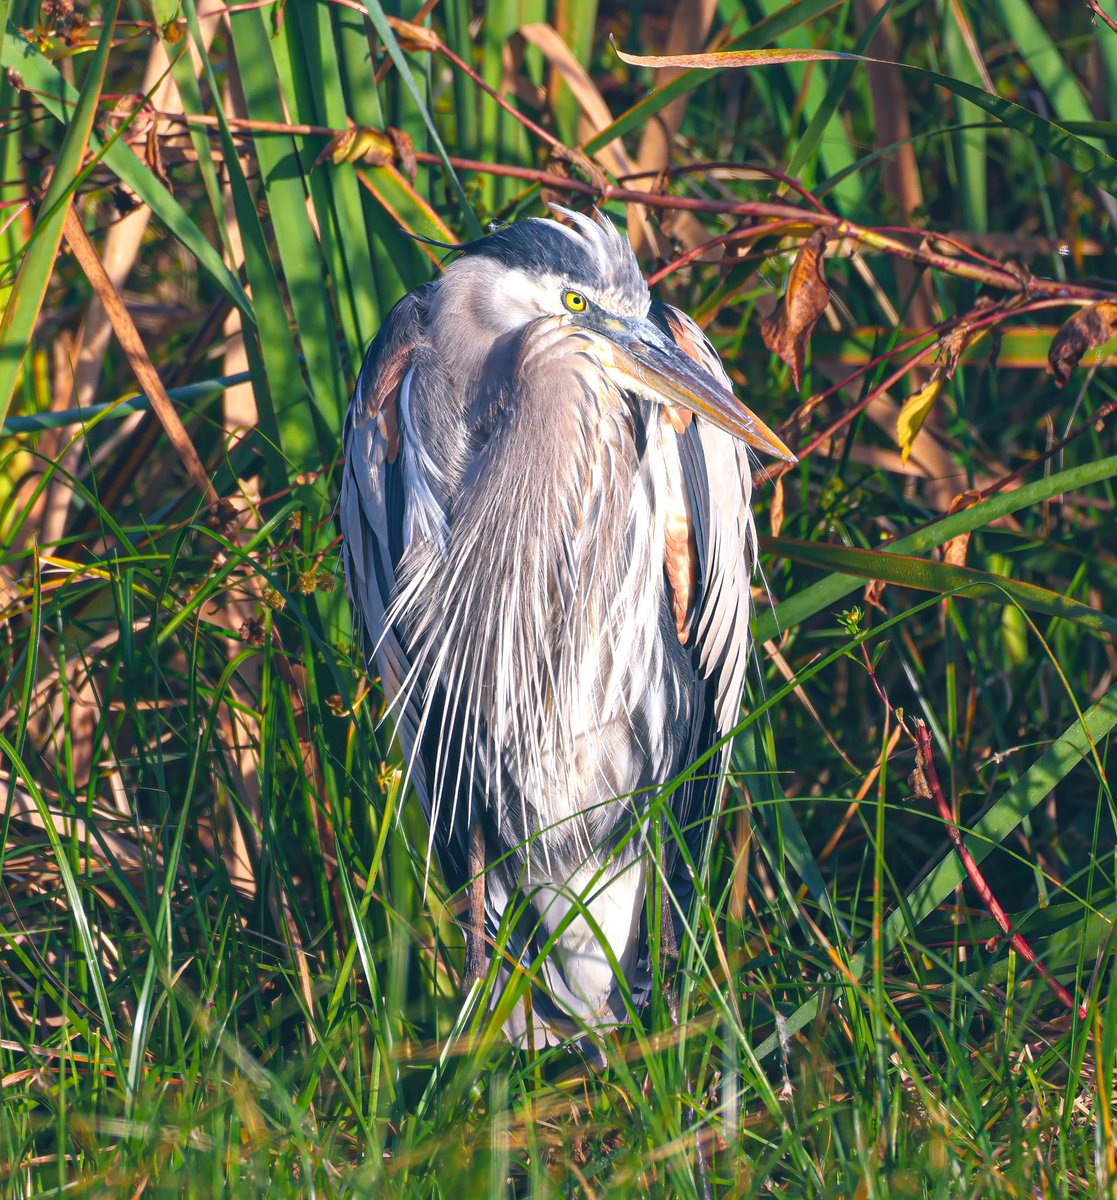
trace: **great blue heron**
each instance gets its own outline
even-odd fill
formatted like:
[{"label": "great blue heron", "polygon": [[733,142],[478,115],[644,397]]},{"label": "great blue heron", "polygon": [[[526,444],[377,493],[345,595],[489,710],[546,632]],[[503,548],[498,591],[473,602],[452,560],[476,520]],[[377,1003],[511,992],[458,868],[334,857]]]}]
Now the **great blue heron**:
[{"label": "great blue heron", "polygon": [[[409,773],[429,819],[431,842],[450,890],[468,892],[466,983],[484,977],[500,930],[504,964],[537,968],[532,1015],[522,1003],[505,1028],[512,1041],[542,1043],[625,1020],[618,967],[636,997],[647,986],[647,892],[654,877],[645,812],[659,789],[728,733],[737,722],[746,668],[752,566],[756,558],[748,448],[791,459],[784,443],[731,394],[731,384],[710,342],[688,315],[652,298],[629,244],[610,222],[561,209],[566,220],[522,219],[464,247],[437,279],[415,290],[396,305],[367,353],[346,422],[341,514],[349,590],[395,717]],[[717,765],[670,794],[676,825],[689,833],[715,809],[723,779]],[[661,866],[676,906],[692,893],[685,854],[669,850]],[[663,947],[676,954],[671,907],[663,903]]]}]

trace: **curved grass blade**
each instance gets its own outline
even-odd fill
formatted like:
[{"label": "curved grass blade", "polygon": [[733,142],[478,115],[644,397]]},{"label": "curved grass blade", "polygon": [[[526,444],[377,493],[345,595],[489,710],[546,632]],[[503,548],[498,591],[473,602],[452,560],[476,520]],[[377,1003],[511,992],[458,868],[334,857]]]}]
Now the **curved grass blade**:
[{"label": "curved grass blade", "polygon": [[372,0],[368,7],[368,19],[390,55],[404,85],[417,108],[429,133],[462,211],[471,238],[482,237],[483,231],[453,167],[426,105],[423,101],[409,64],[387,20],[379,0]]},{"label": "curved grass blade", "polygon": [[[780,55],[792,55],[803,61],[819,58],[831,58],[890,66],[932,81],[990,113],[1003,124],[1019,132],[1106,190],[1117,194],[1117,160],[1065,128],[1014,102],[962,80],[925,68],[838,51],[754,51],[718,52],[701,54],[656,56],[645,59],[616,51],[623,60],[645,65],[687,67],[702,70],[721,70],[795,60]],[[615,125],[608,131],[615,137]]]},{"label": "curved grass blade", "polygon": [[662,67],[714,69],[743,68],[799,62],[810,62],[826,60],[856,60],[857,55],[848,52],[825,50],[791,48],[779,50],[759,49],[671,55],[635,55],[621,51],[611,36],[610,43],[621,60],[631,65],[658,68]]},{"label": "curved grass blade", "polygon": [[13,776],[20,780],[33,800],[52,850],[66,895],[70,912],[86,962],[104,1034],[119,1077],[125,1078],[125,1066],[113,1019],[112,1010],[90,922],[69,856],[64,848],[48,805],[31,772],[12,744],[0,732],[0,750],[11,763]]},{"label": "curved grass blade", "polygon": [[[584,148],[588,154],[592,154],[602,147],[636,129],[642,128],[652,117],[668,104],[702,85],[709,75],[700,70],[686,70],[684,73],[651,93],[618,117],[607,129],[602,131],[587,143]],[[813,18],[834,8],[840,7],[840,0],[794,0],[781,10],[754,25],[733,43],[733,50],[761,48],[774,39],[801,26]]]},{"label": "curved grass blade", "polygon": [[[965,840],[974,859],[980,863],[1033,811],[1074,767],[1095,753],[1098,746],[1117,726],[1117,688],[1116,684],[1033,763],[1020,779],[974,824]],[[895,909],[884,923],[881,933],[882,952],[888,952],[939,906],[965,879],[965,869],[949,843],[937,866],[909,892],[904,904]],[[760,1060],[776,1052],[786,1038],[804,1029],[820,1011],[820,999],[815,995],[781,1023],[782,1028],[768,1037],[755,1051]],[[871,949],[863,945],[848,963],[851,974],[861,977],[868,963]]]}]

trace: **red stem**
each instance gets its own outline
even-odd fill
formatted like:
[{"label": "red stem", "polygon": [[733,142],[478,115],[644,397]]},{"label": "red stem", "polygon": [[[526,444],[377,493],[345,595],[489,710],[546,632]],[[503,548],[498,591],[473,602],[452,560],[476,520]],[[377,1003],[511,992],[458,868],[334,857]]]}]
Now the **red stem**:
[{"label": "red stem", "polygon": [[996,922],[1017,952],[1032,965],[1063,1004],[1083,1020],[1088,1018],[1088,1007],[1084,1004],[1078,1005],[1068,990],[1058,982],[1041,961],[1021,934],[1013,930],[1009,917],[994,895],[967,846],[939,782],[933,756],[929,727],[921,720],[916,720],[917,762],[924,772],[929,789],[969,878]]},{"label": "red stem", "polygon": [[1117,22],[1102,10],[1099,0],[1087,0],[1088,7],[1111,29],[1117,33]]},{"label": "red stem", "polygon": [[[857,225],[827,211],[814,211],[793,205],[755,201],[725,201],[636,190],[609,184],[598,184],[554,174],[544,170],[449,156],[450,165],[466,171],[514,178],[607,201],[637,204],[652,208],[741,217],[830,228],[832,239],[849,238],[905,260],[1013,293],[1022,293],[1084,303],[1114,299],[1114,291],[1041,278],[1000,265],[963,261],[921,245],[909,245],[878,229]],[[343,131],[322,126],[269,122],[229,117],[230,128],[263,133],[336,137]],[[154,111],[156,116],[185,125],[216,126],[216,117]],[[441,161],[433,152],[416,151],[416,159],[424,164],[439,165]]]}]

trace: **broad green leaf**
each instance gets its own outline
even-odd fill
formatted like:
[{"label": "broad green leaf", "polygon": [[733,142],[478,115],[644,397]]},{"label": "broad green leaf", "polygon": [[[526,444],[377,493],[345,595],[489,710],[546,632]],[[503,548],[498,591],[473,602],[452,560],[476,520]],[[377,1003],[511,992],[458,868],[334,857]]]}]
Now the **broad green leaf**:
[{"label": "broad green leaf", "polygon": [[[916,553],[937,547],[955,536],[978,529],[1002,517],[1066,492],[1070,492],[1117,476],[1117,456],[1111,456],[1084,465],[1068,469],[1012,491],[995,495],[882,547],[882,551],[889,554]],[[763,642],[777,635],[779,630],[792,628],[859,588],[858,582],[845,575],[833,575],[808,587],[781,603],[776,610],[763,612],[754,623],[755,641]]]},{"label": "broad green leaf", "polygon": [[761,538],[762,549],[789,559],[864,579],[876,579],[906,587],[972,599],[989,599],[1007,605],[1019,604],[1024,609],[1074,621],[1094,631],[1117,636],[1117,618],[1043,587],[993,573],[922,558],[824,543],[805,542],[786,538]]},{"label": "broad green leaf", "polygon": [[[1045,93],[1052,110],[1061,123],[1070,120],[1091,121],[1094,114],[1068,60],[1056,45],[1032,3],[1027,0],[991,0],[990,7],[1000,15],[1002,27],[1015,44],[1016,49]],[[1095,148],[1102,150],[1099,142]]]},{"label": "broad green leaf", "polygon": [[911,74],[928,79],[988,112],[1005,125],[1020,133],[1107,191],[1117,194],[1117,159],[1072,133],[1060,123],[1046,119],[1022,106],[965,81],[937,72],[903,64],[890,64]]}]

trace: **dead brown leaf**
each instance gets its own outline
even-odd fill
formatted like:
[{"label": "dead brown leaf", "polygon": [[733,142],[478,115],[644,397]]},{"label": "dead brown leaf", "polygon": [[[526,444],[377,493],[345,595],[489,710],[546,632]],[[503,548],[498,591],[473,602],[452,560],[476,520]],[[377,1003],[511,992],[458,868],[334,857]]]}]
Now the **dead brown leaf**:
[{"label": "dead brown leaf", "polygon": [[396,160],[399,167],[414,185],[417,177],[418,162],[412,138],[403,130],[389,126],[386,131],[395,151]]},{"label": "dead brown leaf", "polygon": [[145,144],[144,161],[153,174],[166,186],[169,191],[173,191],[170,178],[164,164],[161,147],[161,137],[156,123],[152,123],[148,131]]},{"label": "dead brown leaf", "polygon": [[779,537],[784,520],[785,510],[784,479],[782,475],[777,478],[773,491],[770,512],[770,519],[771,533],[773,537]]},{"label": "dead brown leaf", "polygon": [[[570,168],[575,168],[582,172],[593,185],[603,192],[608,185],[608,179],[604,171],[579,147],[568,147],[560,143],[551,148],[546,170],[549,173],[559,174],[567,178],[573,178]],[[560,202],[569,205],[569,195],[565,193],[559,197]]]},{"label": "dead brown leaf", "polygon": [[1055,379],[1057,386],[1062,387],[1068,382],[1074,369],[1086,351],[1100,347],[1117,334],[1117,302],[1102,301],[1083,308],[1072,316],[1060,329],[1053,340],[1048,355],[1049,368]]},{"label": "dead brown leaf", "polygon": [[395,162],[396,150],[394,141],[388,133],[366,126],[353,126],[332,138],[314,162],[315,168],[327,160],[339,165],[360,161],[373,166],[386,166]]},{"label": "dead brown leaf", "polygon": [[969,346],[989,332],[988,328],[974,329],[974,321],[985,314],[998,303],[989,297],[979,297],[974,306],[957,324],[940,339],[937,351],[937,360],[947,380],[953,380],[963,354]]},{"label": "dead brown leaf", "polygon": [[887,611],[883,603],[883,595],[888,585],[884,580],[875,579],[867,582],[864,592],[864,597],[866,604],[883,612]]},{"label": "dead brown leaf", "polygon": [[[973,532],[967,532],[947,541],[944,546],[944,561],[950,565],[964,567],[967,563],[968,549]],[[966,491],[955,497],[948,510],[948,516],[972,506],[982,498],[979,491]]]},{"label": "dead brown leaf", "polygon": [[761,333],[766,346],[790,366],[795,387],[800,389],[804,371],[806,347],[815,326],[827,307],[830,295],[823,268],[823,256],[827,238],[825,229],[818,229],[802,245],[791,269],[785,293],[770,316],[764,319],[761,326]]},{"label": "dead brown leaf", "polygon": [[409,52],[432,52],[438,50],[442,44],[441,39],[432,29],[389,15],[387,19],[401,48]]}]

